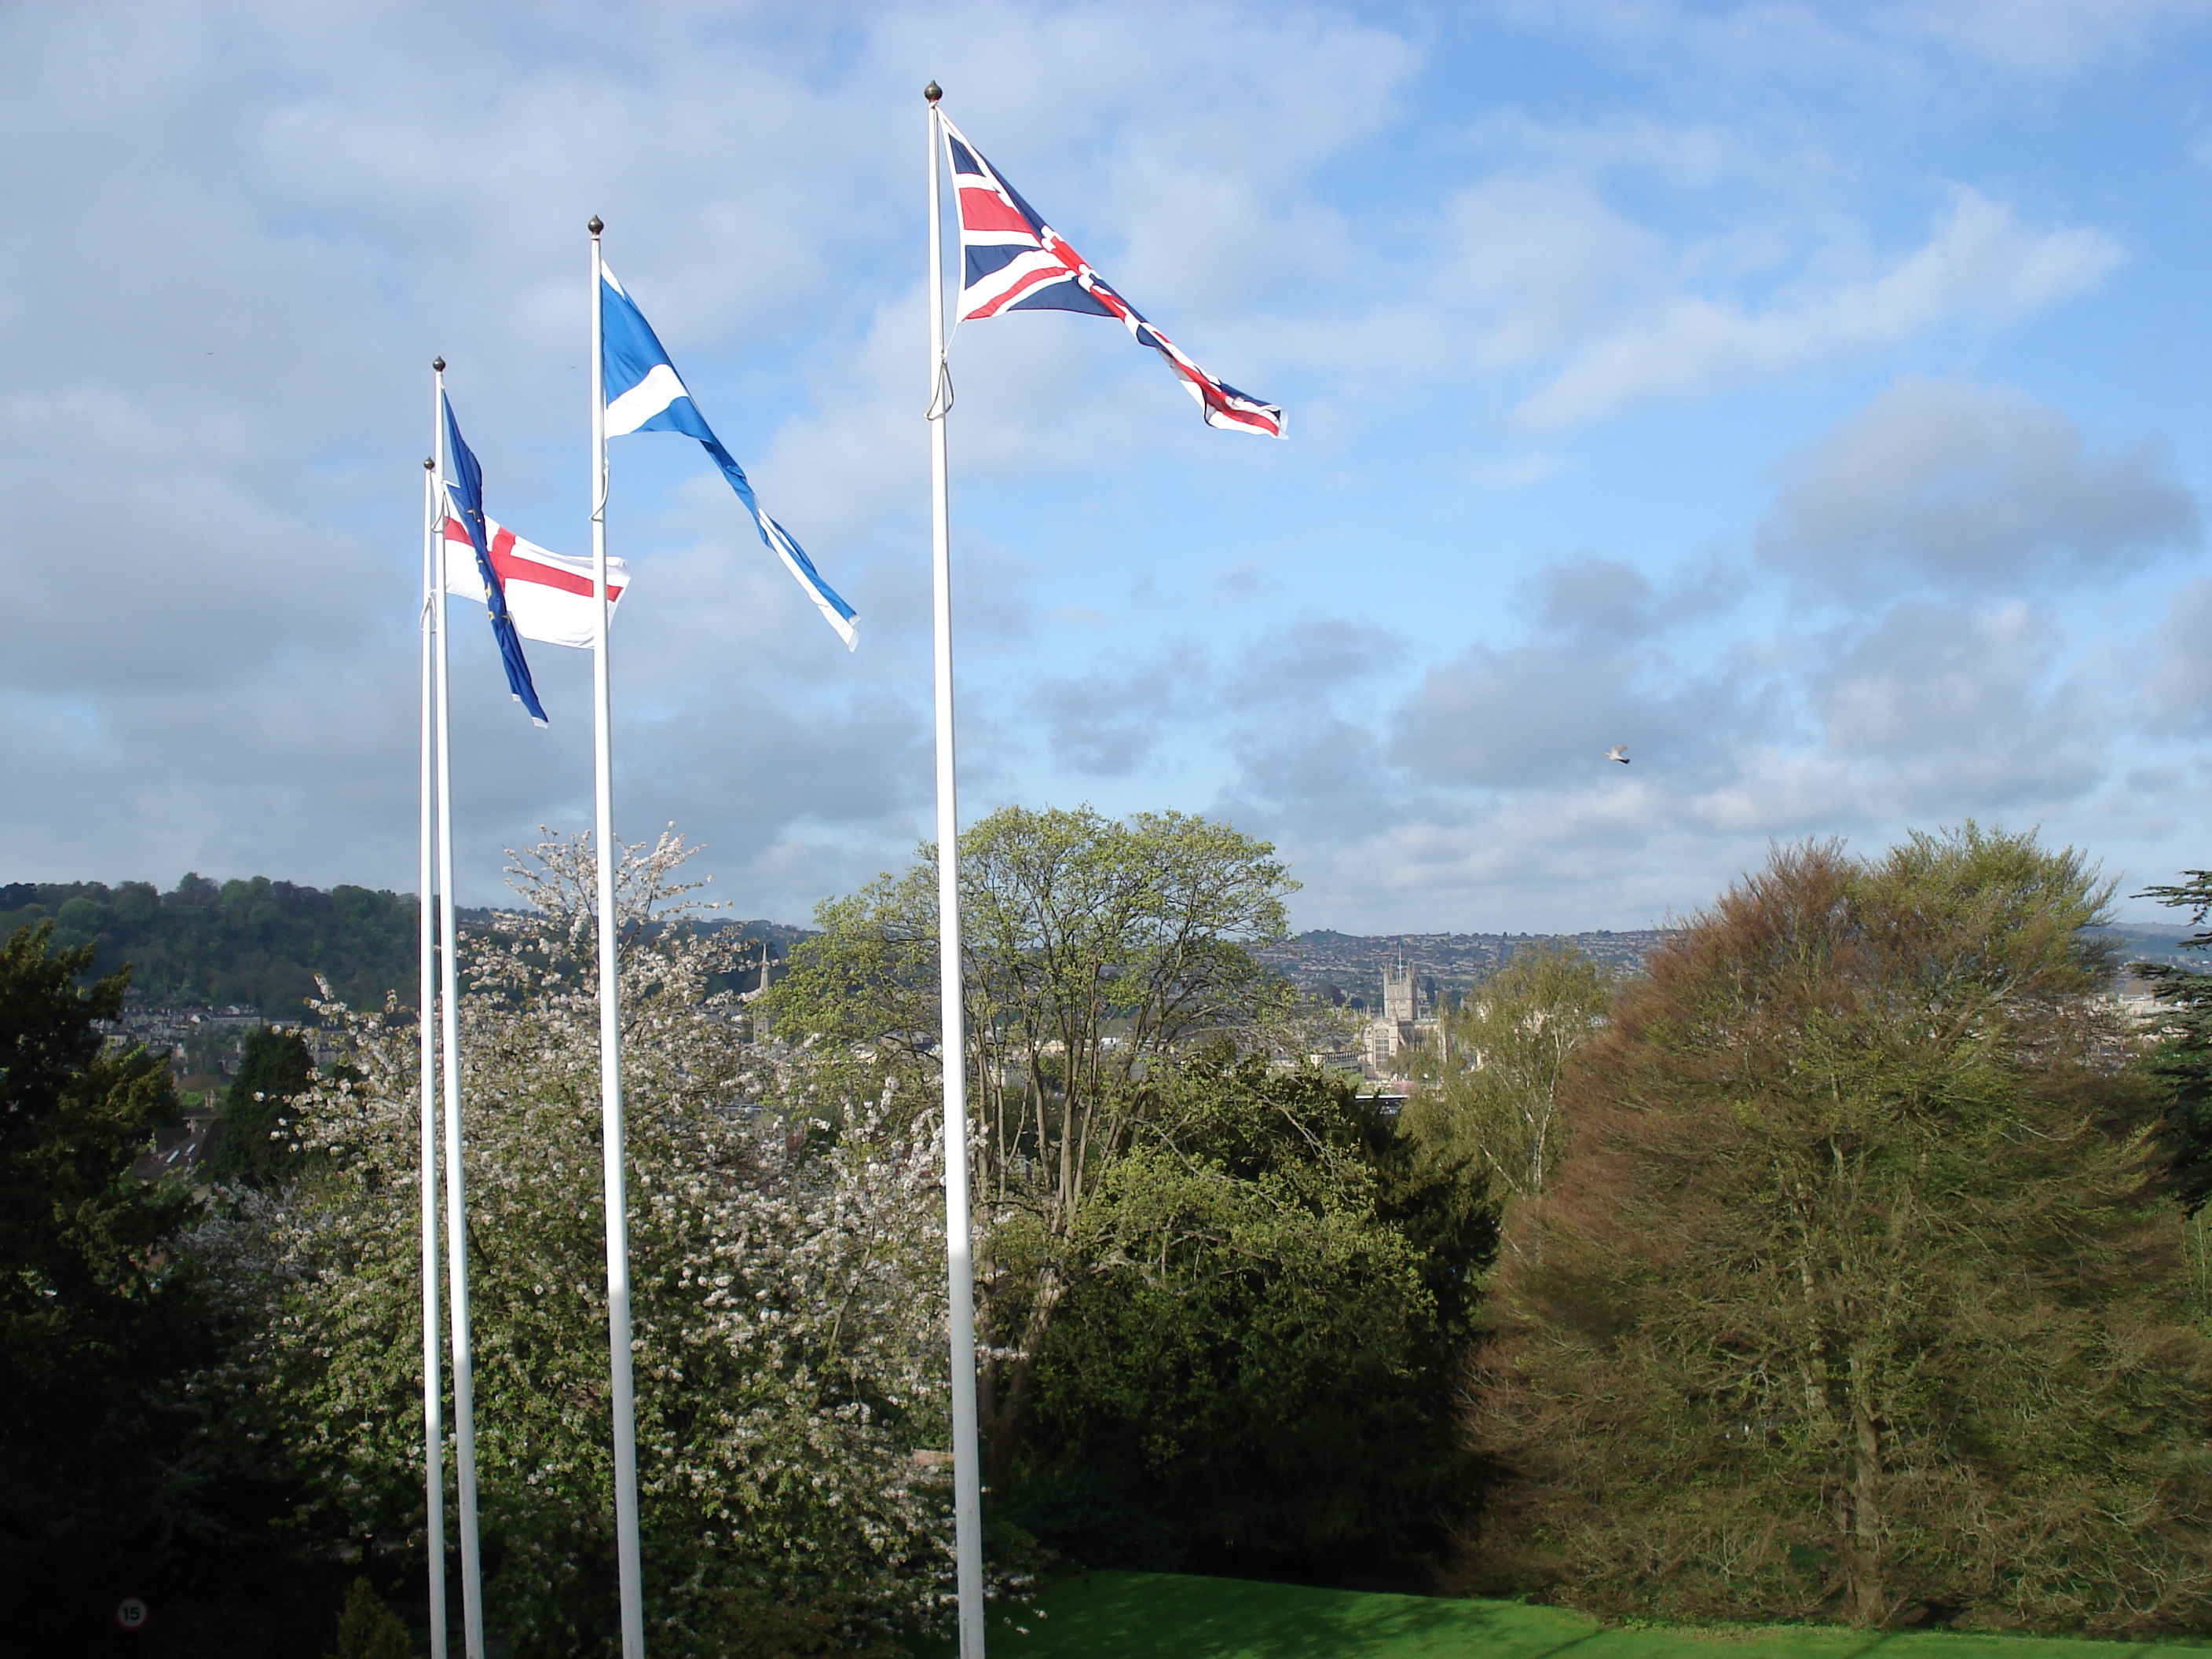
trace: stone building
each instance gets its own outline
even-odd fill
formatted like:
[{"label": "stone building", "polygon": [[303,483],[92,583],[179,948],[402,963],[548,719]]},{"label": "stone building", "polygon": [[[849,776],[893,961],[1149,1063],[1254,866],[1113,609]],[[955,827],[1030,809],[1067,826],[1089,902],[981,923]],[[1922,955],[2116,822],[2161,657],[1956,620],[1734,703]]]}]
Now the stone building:
[{"label": "stone building", "polygon": [[1412,966],[1403,957],[1384,967],[1382,1010],[1366,1030],[1365,1066],[1370,1077],[1386,1078],[1399,1074],[1405,1051],[1433,1040],[1438,1030],[1437,1000],[1431,988],[1425,988]]}]

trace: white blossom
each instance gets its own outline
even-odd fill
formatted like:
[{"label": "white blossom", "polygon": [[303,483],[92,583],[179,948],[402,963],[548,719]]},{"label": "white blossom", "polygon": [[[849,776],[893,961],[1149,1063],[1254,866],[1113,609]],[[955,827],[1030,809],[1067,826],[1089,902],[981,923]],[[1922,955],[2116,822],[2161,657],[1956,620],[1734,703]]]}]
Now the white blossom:
[{"label": "white blossom", "polygon": [[[673,879],[690,850],[672,833],[625,854],[620,874],[623,1050],[640,1478],[655,1651],[708,1651],[764,1606],[822,1608],[856,1643],[937,1618],[950,1596],[950,1484],[915,1452],[946,1444],[939,1156],[929,1139],[886,1126],[878,1100],[827,1101],[807,1066],[747,1042],[735,1000],[709,992],[727,954],[687,925],[691,888]],[[611,1512],[592,848],[578,837],[541,844],[509,872],[528,908],[465,939],[460,1016],[478,1459],[486,1539],[498,1540],[489,1613],[526,1653],[603,1648],[611,1613]],[[234,1298],[259,1298],[265,1315],[239,1373],[281,1395],[295,1452],[317,1473],[320,1495],[364,1538],[420,1548],[422,1471],[417,1037],[411,1014],[393,1006],[368,1014],[325,1002],[319,1012],[345,1057],[298,1106],[295,1131],[318,1159],[300,1182],[272,1200],[245,1194],[196,1242]]]}]

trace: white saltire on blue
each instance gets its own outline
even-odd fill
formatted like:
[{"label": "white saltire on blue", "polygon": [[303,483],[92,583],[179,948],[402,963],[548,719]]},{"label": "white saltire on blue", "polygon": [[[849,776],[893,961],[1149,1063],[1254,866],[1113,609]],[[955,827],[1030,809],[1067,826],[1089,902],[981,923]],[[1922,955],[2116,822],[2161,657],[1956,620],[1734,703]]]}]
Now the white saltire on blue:
[{"label": "white saltire on blue", "polygon": [[857,645],[857,613],[822,577],[802,547],[759,504],[745,473],[712,432],[649,324],[614,276],[603,267],[602,330],[606,435],[610,438],[641,431],[673,431],[696,438],[714,459],[752,516],[763,543],[778,556],[850,650]]}]

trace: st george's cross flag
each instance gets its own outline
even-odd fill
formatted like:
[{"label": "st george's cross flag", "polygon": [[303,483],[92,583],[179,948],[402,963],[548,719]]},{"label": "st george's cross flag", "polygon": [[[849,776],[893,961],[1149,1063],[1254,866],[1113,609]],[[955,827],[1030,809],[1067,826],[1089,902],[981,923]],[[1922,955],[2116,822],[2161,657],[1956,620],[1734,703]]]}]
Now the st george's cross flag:
[{"label": "st george's cross flag", "polygon": [[458,520],[474,554],[480,583],[511,692],[539,726],[549,723],[534,685],[507,601],[503,582],[491,559],[489,526],[483,507],[483,482],[480,466],[459,433],[450,400],[441,395],[451,472],[444,479],[449,520]]},{"label": "st george's cross flag", "polygon": [[[558,554],[532,544],[486,517],[489,561],[500,583],[515,629],[523,639],[586,649],[596,644],[596,592],[591,557]],[[488,594],[473,555],[473,544],[462,520],[448,515],[444,523],[447,592],[454,596],[487,604]],[[626,561],[608,558],[608,605],[611,613],[630,580]]]},{"label": "st george's cross flag", "polygon": [[857,644],[857,612],[822,578],[801,545],[760,506],[746,475],[708,425],[651,326],[611,271],[602,266],[602,341],[606,435],[611,438],[640,431],[674,431],[696,438],[714,460],[752,517],[763,542],[775,553],[850,649]]},{"label": "st george's cross flag", "polygon": [[957,198],[964,265],[957,317],[962,320],[978,320],[1023,310],[1063,310],[1119,319],[1138,343],[1158,351],[1201,408],[1203,418],[1212,427],[1285,438],[1284,412],[1207,374],[1102,278],[991,166],[947,118],[944,124]]}]

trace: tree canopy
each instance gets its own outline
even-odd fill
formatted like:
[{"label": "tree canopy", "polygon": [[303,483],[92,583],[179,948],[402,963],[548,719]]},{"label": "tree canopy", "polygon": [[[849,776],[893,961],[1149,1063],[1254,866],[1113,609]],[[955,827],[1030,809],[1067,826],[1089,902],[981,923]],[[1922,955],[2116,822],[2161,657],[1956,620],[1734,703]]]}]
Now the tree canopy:
[{"label": "tree canopy", "polygon": [[204,1275],[180,1237],[202,1208],[193,1192],[174,1178],[141,1182],[131,1166],[176,1103],[167,1066],[141,1048],[107,1048],[97,1024],[119,1011],[127,981],[121,972],[82,985],[92,949],[53,949],[52,925],[39,924],[0,941],[0,1580],[15,1589],[8,1635],[29,1652],[94,1651],[119,1598],[136,1594],[156,1607],[167,1652],[241,1658],[295,1650],[315,1619],[319,1575],[292,1540],[269,1527],[283,1505],[283,1488],[200,1385],[222,1353],[223,1338]]},{"label": "tree canopy", "polygon": [[262,1188],[276,1184],[299,1166],[300,1156],[294,1136],[282,1132],[296,1101],[309,1090],[315,1074],[312,1053],[300,1032],[263,1027],[250,1033],[243,1044],[240,1067],[226,1091],[214,1154],[208,1172],[217,1180],[240,1180]]},{"label": "tree canopy", "polygon": [[0,884],[0,934],[51,921],[56,942],[70,949],[91,947],[88,970],[105,975],[130,963],[134,995],[149,1001],[249,1005],[272,1017],[300,1017],[323,975],[340,996],[361,1006],[380,1005],[389,990],[411,1004],[416,982],[416,903],[413,896],[344,884],[324,890],[261,877],[220,884],[189,872],[167,894],[147,882]]},{"label": "tree canopy", "polygon": [[2112,892],[2079,854],[1971,825],[1860,861],[1821,844],[1784,848],[1655,952],[1565,1085],[1569,1148],[1549,1192],[1510,1211],[1474,1433],[1515,1475],[1487,1518],[1477,1582],[1542,1589],[1597,1608],[1704,1616],[1832,1616],[1871,1625],[1921,1617],[2122,1632],[2191,1626],[2212,1606],[2212,1477],[2202,1429],[2212,1406],[2212,1346],[2191,1321],[2178,1208],[2161,1194],[2154,1099],[2124,1069],[2124,1033],[2099,1000],[2112,963],[2088,934]]},{"label": "tree canopy", "polygon": [[41,923],[0,943],[0,1577],[15,1585],[39,1584],[79,1620],[133,1551],[134,1535],[157,1523],[139,1462],[161,1440],[149,1426],[143,1392],[173,1376],[177,1351],[192,1349],[195,1315],[190,1277],[163,1248],[185,1217],[190,1196],[176,1186],[146,1187],[130,1176],[131,1165],[174,1103],[167,1069],[141,1051],[105,1056],[96,1022],[119,1011],[127,978],[118,973],[79,989],[91,951],[52,950],[52,925]]},{"label": "tree canopy", "polygon": [[[1042,1560],[1416,1586],[1455,1547],[1461,1587],[1553,1597],[1604,1613],[2159,1633],[2212,1621],[2212,1231],[2185,1119],[2212,1097],[2212,975],[2166,975],[2164,1013],[2142,1027],[2110,1000],[2109,885],[2079,853],[1970,824],[1860,859],[1827,843],[1780,848],[1621,980],[1569,951],[1525,947],[1444,1021],[1404,1109],[1307,1064],[1309,1008],[1255,954],[1281,934],[1288,876],[1268,845],[1200,817],[1007,810],[969,832],[963,957],[989,1570],[998,1583]],[[0,939],[1,1568],[48,1587],[32,1636],[64,1652],[125,1593],[146,1595],[176,1652],[403,1651],[423,1617],[416,1026],[397,1002],[317,1007],[340,1061],[318,1071],[296,1033],[257,1034],[226,1103],[230,1163],[143,1183],[129,1171],[175,1100],[161,1064],[101,1033],[125,988],[52,917]],[[619,867],[639,1443],[652,1646],[668,1656],[883,1655],[944,1614],[950,1563],[933,859],[831,904],[770,995],[741,1008],[728,989],[742,933],[698,924],[672,834]],[[592,852],[585,838],[539,847],[509,872],[526,907],[465,938],[461,1032],[485,1565],[493,1627],[517,1659],[614,1647]],[[2212,917],[2212,873],[2152,891]]]},{"label": "tree canopy", "polygon": [[[1201,1036],[1251,1030],[1289,1006],[1295,994],[1252,956],[1252,947],[1285,935],[1284,896],[1296,886],[1270,846],[1222,823],[1174,811],[1111,819],[1096,811],[1004,808],[961,836],[962,962],[972,1110],[981,1137],[973,1169],[978,1211],[994,1218],[978,1264],[985,1365],[980,1389],[995,1482],[1009,1479],[1026,1411],[1037,1344],[1071,1273],[1069,1243],[1103,1171],[1124,1152],[1150,1105],[1154,1071]],[[772,991],[766,1007],[777,1033],[866,1057],[836,1086],[857,1099],[903,1088],[909,1111],[926,1111],[939,1074],[936,851],[925,844],[912,867],[817,909],[819,935],[794,949],[790,975]]]},{"label": "tree canopy", "polygon": [[1548,945],[1521,950],[1473,994],[1462,1008],[1443,1016],[1438,1038],[1422,1054],[1423,1085],[1406,1109],[1408,1128],[1437,1152],[1478,1164],[1499,1196],[1540,1192],[1557,1159],[1560,1136],[1559,1088],[1570,1057],[1603,1028],[1617,981],[1614,973],[1565,946]]},{"label": "tree canopy", "polygon": [[[2166,1138],[2179,1191],[2191,1211],[2198,1210],[2212,1194],[2212,974],[2166,963],[2136,963],[2132,971],[2150,981],[2160,1006],[2156,1039],[2145,1068],[2166,1096]],[[2200,930],[2181,944],[2182,951],[2212,950],[2212,932],[2203,931],[2212,913],[2212,871],[2185,871],[2179,883],[2154,885],[2142,894],[2190,913],[2191,924]]]},{"label": "tree canopy", "polygon": [[[672,878],[684,849],[669,837],[625,860],[620,884],[638,1442],[653,1651],[674,1656],[879,1653],[892,1628],[932,1617],[945,1569],[940,1480],[912,1453],[944,1444],[941,1250],[933,1252],[936,1166],[930,1143],[858,1121],[835,1128],[806,1117],[742,1044],[734,1000],[709,989],[728,954],[682,926],[648,925],[682,890]],[[462,1030],[478,1454],[490,1624],[517,1657],[614,1651],[616,1635],[592,853],[568,841],[536,848],[517,877],[538,908],[465,948]],[[195,1246],[252,1310],[229,1387],[235,1395],[268,1403],[266,1432],[296,1462],[308,1496],[303,1522],[362,1542],[364,1568],[413,1578],[423,1551],[420,1254],[411,1222],[419,1202],[416,1034],[411,1021],[329,1006],[325,1025],[351,1063],[318,1075],[296,1111],[297,1134],[316,1155],[293,1182],[202,1229]]]},{"label": "tree canopy", "polygon": [[1462,1355],[1495,1234],[1485,1187],[1464,1168],[1431,1159],[1382,1108],[1340,1076],[1275,1068],[1220,1048],[1192,1055],[1160,1080],[1160,1097],[1129,1152],[1104,1170],[1069,1252],[1085,1268],[1073,1279],[1039,1346],[1036,1424],[1010,1494],[1012,1510],[1049,1543],[1090,1564],[1334,1578],[1354,1571],[1410,1576],[1471,1506],[1478,1476],[1454,1422]]}]

